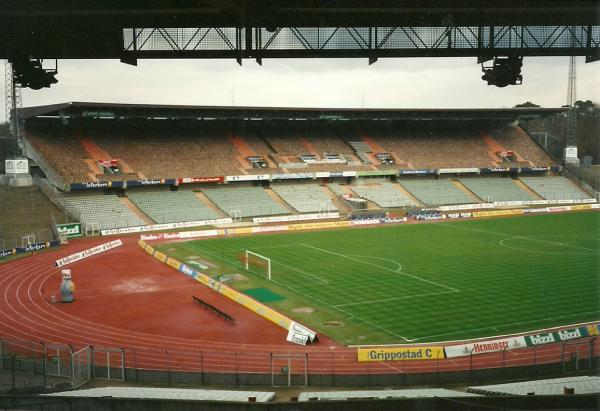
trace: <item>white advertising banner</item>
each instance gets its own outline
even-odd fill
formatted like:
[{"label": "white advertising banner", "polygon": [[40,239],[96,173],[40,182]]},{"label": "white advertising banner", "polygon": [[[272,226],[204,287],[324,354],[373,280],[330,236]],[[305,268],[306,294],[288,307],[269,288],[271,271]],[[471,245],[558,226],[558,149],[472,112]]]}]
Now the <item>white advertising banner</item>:
[{"label": "white advertising banner", "polygon": [[481,354],[493,352],[523,348],[527,347],[525,339],[523,336],[486,341],[477,342],[466,344],[449,346],[443,347],[447,358],[452,358],[466,356],[473,354]]},{"label": "white advertising banner", "polygon": [[316,335],[315,332],[302,325],[292,321],[290,325],[288,330],[288,334],[286,340],[300,345],[305,345],[308,343],[313,341]]},{"label": "white advertising banner", "polygon": [[227,224],[233,221],[231,218],[223,218],[221,219],[209,220],[186,222],[159,224],[143,226],[130,227],[115,229],[100,230],[102,235],[110,235],[134,233],[153,231],[160,231],[181,228],[185,228],[209,225]]},{"label": "white advertising banner", "polygon": [[229,182],[242,181],[248,181],[265,180],[269,180],[271,175],[267,174],[261,174],[259,175],[245,175],[227,176],[225,177],[225,181]]},{"label": "white advertising banner", "polygon": [[118,247],[122,245],[122,241],[120,239],[105,243],[97,246],[80,252],[76,253],[55,261],[55,266],[60,267],[69,264],[109,250]]},{"label": "white advertising banner", "polygon": [[25,174],[29,173],[28,159],[24,158],[19,159],[9,159],[5,160],[5,174]]},{"label": "white advertising banner", "polygon": [[339,212],[331,212],[329,213],[317,213],[309,214],[287,215],[283,216],[261,217],[257,217],[253,218],[253,223],[268,223],[279,222],[300,221],[307,220],[330,219],[335,219],[339,218]]}]

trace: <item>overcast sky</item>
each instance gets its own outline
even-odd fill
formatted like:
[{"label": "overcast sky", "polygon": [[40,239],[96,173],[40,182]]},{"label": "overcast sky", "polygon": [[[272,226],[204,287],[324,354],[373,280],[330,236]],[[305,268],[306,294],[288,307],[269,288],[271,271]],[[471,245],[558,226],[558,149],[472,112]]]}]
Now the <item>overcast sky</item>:
[{"label": "overcast sky", "polygon": [[[474,58],[445,58],[381,59],[370,67],[365,59],[264,59],[262,67],[252,60],[245,60],[241,67],[233,60],[139,60],[137,68],[114,60],[59,60],[59,82],[50,88],[37,91],[23,89],[23,107],[74,101],[208,105],[280,106],[305,107],[358,107],[411,108],[512,107],[516,104],[531,101],[545,107],[556,107],[566,104],[568,57],[532,57],[523,59],[523,85],[500,88],[489,86],[481,79],[481,69]],[[578,58],[577,81],[577,99],[600,101],[600,63],[584,64],[584,58]],[[0,121],[4,121],[5,110],[1,110]]]}]

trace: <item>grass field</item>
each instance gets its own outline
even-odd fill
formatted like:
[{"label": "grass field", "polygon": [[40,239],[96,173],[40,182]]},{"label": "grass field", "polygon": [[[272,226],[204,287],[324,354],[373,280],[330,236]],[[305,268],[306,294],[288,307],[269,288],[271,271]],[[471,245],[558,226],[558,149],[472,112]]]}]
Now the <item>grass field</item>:
[{"label": "grass field", "polygon": [[[243,274],[227,284],[241,291],[264,288],[282,297],[266,304],[345,344],[370,344],[445,341],[506,334],[600,319],[600,212],[580,213],[462,221],[447,221],[430,224],[399,225],[325,231],[245,236],[166,244],[159,246],[162,251],[183,261],[196,260],[210,263],[210,275]],[[264,278],[265,269],[257,265],[248,272],[243,269],[239,256],[245,250],[250,250],[271,258],[273,280]]]}]

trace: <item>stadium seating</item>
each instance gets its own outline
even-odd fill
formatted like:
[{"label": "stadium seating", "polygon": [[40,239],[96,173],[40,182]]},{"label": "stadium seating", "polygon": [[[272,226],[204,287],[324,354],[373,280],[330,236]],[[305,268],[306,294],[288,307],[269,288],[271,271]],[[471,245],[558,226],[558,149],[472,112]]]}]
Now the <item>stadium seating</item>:
[{"label": "stadium seating", "polygon": [[569,390],[572,389],[574,394],[600,394],[600,377],[596,376],[576,376],[572,377],[567,377],[543,380],[526,381],[514,383],[492,385],[471,387],[467,387],[467,392],[489,395],[565,395],[565,389]]},{"label": "stadium seating", "polygon": [[520,177],[520,180],[546,200],[577,200],[590,198],[592,197],[580,189],[570,180],[561,176],[547,176],[543,177]]},{"label": "stadium seating", "polygon": [[398,182],[416,197],[420,201],[427,205],[432,206],[473,203],[475,201],[458,188],[448,179],[441,179],[437,180],[429,179],[413,179],[409,180],[402,180]]},{"label": "stadium seating", "polygon": [[331,191],[337,195],[337,196],[342,197],[348,193],[342,188],[341,184],[335,182],[331,182],[326,185],[331,189]]},{"label": "stadium seating", "polygon": [[184,177],[215,176],[240,174],[239,164],[236,160],[237,152],[235,148],[227,138],[225,130],[210,128],[196,128],[180,130],[157,127],[155,128],[145,127],[129,130],[125,128],[118,130],[89,129],[88,134],[96,143],[115,158],[124,160],[130,168],[141,173],[148,179],[160,179]]},{"label": "stadium seating", "polygon": [[263,129],[261,131],[264,139],[275,151],[280,156],[291,156],[296,157],[303,153],[307,153],[307,149],[303,145],[299,138],[292,130],[278,129]]},{"label": "stadium seating", "polygon": [[488,148],[476,130],[460,129],[393,129],[388,128],[370,129],[369,134],[371,138],[388,152],[394,152],[397,156],[396,160],[407,163],[412,169],[424,169],[458,167],[488,167],[496,165],[489,159]]},{"label": "stadium seating", "polygon": [[66,194],[59,200],[66,211],[81,222],[86,227],[95,227],[98,229],[111,229],[146,225],[146,223],[132,211],[114,194],[105,194],[93,192],[87,192],[83,193],[72,193]]},{"label": "stadium seating", "polygon": [[93,176],[93,172],[84,161],[89,155],[75,137],[67,132],[49,129],[49,130],[34,129],[26,136],[32,148],[38,152],[46,161],[50,167],[60,175],[65,182],[70,183],[74,182],[91,181],[90,172]]},{"label": "stadium seating", "polygon": [[298,399],[300,401],[325,401],[359,399],[372,399],[376,398],[381,399],[404,398],[426,398],[439,397],[443,398],[456,397],[473,397],[479,395],[460,391],[452,390],[441,388],[417,388],[415,389],[407,389],[395,390],[391,389],[381,390],[351,390],[329,391],[301,392]]},{"label": "stadium seating", "polygon": [[28,237],[31,242],[45,242],[55,239],[51,229],[54,223],[64,223],[67,219],[64,212],[55,205],[36,187],[22,187],[16,188],[0,185],[0,250],[21,246],[23,241],[23,237]]},{"label": "stadium seating", "polygon": [[521,129],[517,127],[506,127],[491,132],[492,137],[507,150],[514,151],[518,153],[525,159],[537,166],[551,166],[555,164],[546,152],[538,145]]},{"label": "stadium seating", "polygon": [[155,222],[160,223],[183,222],[209,220],[219,218],[216,213],[198,200],[193,191],[182,189],[178,191],[158,191],[154,190],[128,190],[126,194],[131,201]]},{"label": "stadium seating", "polygon": [[373,202],[380,207],[384,208],[405,207],[414,205],[413,201],[401,191],[395,187],[393,183],[382,181],[377,184],[361,185],[355,185],[351,186],[352,190],[359,196]]},{"label": "stadium seating", "polygon": [[512,179],[499,177],[482,177],[480,178],[461,178],[459,181],[472,192],[485,202],[510,201],[528,201],[536,199],[531,194],[525,191],[515,184]]},{"label": "stadium seating", "polygon": [[202,191],[208,198],[229,216],[233,212],[238,216],[243,218],[247,217],[286,214],[290,213],[284,207],[273,200],[262,187],[244,186],[226,187],[211,189],[206,189]]},{"label": "stadium seating", "polygon": [[332,211],[337,211],[337,207],[333,204],[331,199],[322,189],[318,184],[272,184],[271,187],[280,197],[296,210],[301,213],[315,212]]},{"label": "stadium seating", "polygon": [[326,128],[314,126],[312,127],[303,127],[298,130],[299,134],[315,149],[316,153],[322,158],[324,153],[329,153],[340,154],[349,159],[353,159],[353,150],[344,140],[337,135],[337,130],[334,128]]}]

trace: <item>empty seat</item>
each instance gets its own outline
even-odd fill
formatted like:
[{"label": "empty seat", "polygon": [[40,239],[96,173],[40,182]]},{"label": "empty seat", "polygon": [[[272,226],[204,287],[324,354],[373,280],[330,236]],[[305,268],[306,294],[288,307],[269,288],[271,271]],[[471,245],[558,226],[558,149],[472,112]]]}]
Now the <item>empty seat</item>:
[{"label": "empty seat", "polygon": [[520,180],[546,200],[578,200],[591,198],[592,197],[576,186],[572,181],[565,177],[559,176],[545,176],[543,177],[520,177]]},{"label": "empty seat", "polygon": [[374,203],[383,208],[388,208],[412,206],[414,205],[413,201],[401,191],[395,187],[393,183],[383,181],[374,186],[374,184],[368,185],[357,185],[351,186],[352,190],[359,196],[373,202]]},{"label": "empty seat", "polygon": [[99,229],[111,229],[145,225],[147,224],[132,211],[114,194],[86,193],[69,193],[59,199],[66,211],[83,223],[86,226],[93,226]]},{"label": "empty seat", "polygon": [[444,179],[437,180],[421,179],[415,179],[413,180],[406,180],[400,181],[400,184],[415,196],[419,200],[425,204],[431,206],[458,204],[465,204],[475,202],[468,195],[456,187],[450,180]]},{"label": "empty seat", "polygon": [[487,202],[512,201],[528,201],[536,199],[532,195],[521,188],[511,179],[498,177],[482,177],[480,178],[464,178],[460,179],[461,183],[481,199]]},{"label": "empty seat", "polygon": [[290,214],[286,209],[271,198],[262,187],[242,186],[238,187],[227,187],[212,189],[206,189],[202,191],[209,199],[228,215],[243,217],[263,216],[267,215]]},{"label": "empty seat", "polygon": [[302,213],[310,212],[331,211],[337,210],[330,197],[323,191],[319,185],[313,184],[272,184],[272,189],[293,208]]},{"label": "empty seat", "polygon": [[187,190],[172,191],[140,190],[131,190],[127,192],[127,196],[131,201],[153,220],[158,223],[184,222],[210,220],[218,218],[217,214],[198,199],[193,191]]}]

